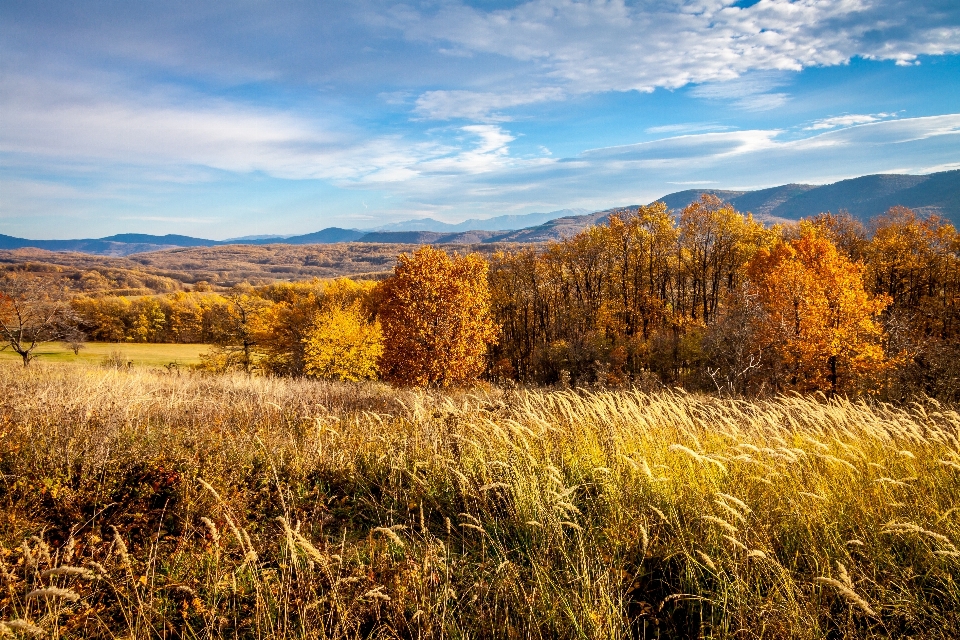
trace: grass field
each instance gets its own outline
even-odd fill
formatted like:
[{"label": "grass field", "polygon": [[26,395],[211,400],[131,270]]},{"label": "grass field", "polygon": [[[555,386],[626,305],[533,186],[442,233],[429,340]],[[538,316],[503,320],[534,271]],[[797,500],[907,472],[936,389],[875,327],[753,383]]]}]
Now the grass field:
[{"label": "grass field", "polygon": [[[66,343],[51,343],[39,346],[35,352],[38,356],[36,362],[99,364],[116,353],[121,355],[124,362],[132,362],[134,366],[162,367],[176,362],[180,367],[200,363],[200,355],[208,350],[211,346],[200,344],[157,344],[135,343],[107,343],[87,342],[76,356]],[[22,362],[19,355],[7,349],[0,352],[0,362],[11,361]]]},{"label": "grass field", "polygon": [[312,381],[39,365],[35,367],[0,366],[0,628],[49,638],[960,638],[960,414],[931,400],[904,407],[794,396],[748,402],[674,392],[507,390],[438,393]]}]

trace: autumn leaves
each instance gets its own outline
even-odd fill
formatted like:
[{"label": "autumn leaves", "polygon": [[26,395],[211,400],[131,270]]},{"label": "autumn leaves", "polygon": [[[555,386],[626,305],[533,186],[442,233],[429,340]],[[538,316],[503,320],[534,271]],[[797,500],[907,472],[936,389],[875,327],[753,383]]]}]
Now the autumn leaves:
[{"label": "autumn leaves", "polygon": [[394,276],[383,283],[381,291],[383,300],[380,309],[385,338],[382,371],[386,379],[399,384],[423,386],[468,383],[477,379],[485,370],[487,345],[495,340],[496,332],[490,314],[490,294],[487,277],[488,264],[477,254],[450,257],[444,251],[430,247],[422,247],[415,254],[399,256]]},{"label": "autumn leaves", "polygon": [[575,383],[625,384],[648,372],[667,382],[746,393],[793,390],[802,392],[857,393],[878,390],[897,355],[884,353],[885,332],[879,320],[893,298],[867,290],[865,265],[837,247],[837,219],[824,217],[789,229],[765,227],[708,196],[673,218],[661,204],[617,216],[566,241],[543,248],[496,255],[491,268],[479,255],[453,256],[431,246],[400,256],[393,277],[369,289],[367,302],[334,308],[319,314],[306,345],[306,374],[352,380],[379,376],[397,385],[434,386],[471,383],[482,375],[550,383],[572,378]]},{"label": "autumn leaves", "polygon": [[888,295],[870,296],[864,288],[863,267],[845,257],[815,224],[801,223],[798,237],[790,241],[780,240],[770,249],[760,248],[747,267],[751,293],[755,295],[762,311],[756,320],[752,337],[758,352],[771,351],[779,369],[774,377],[785,386],[803,392],[817,391],[848,392],[877,387],[877,378],[889,365],[881,346],[884,334],[877,317],[890,303]]},{"label": "autumn leaves", "polygon": [[484,371],[487,345],[496,335],[490,315],[489,288],[487,284],[487,263],[477,255],[453,256],[433,247],[422,247],[416,253],[400,255],[394,276],[369,291],[367,302],[358,300],[348,306],[339,303],[318,314],[306,343],[306,373],[315,377],[354,380],[381,377],[398,385],[435,386],[474,382]]}]

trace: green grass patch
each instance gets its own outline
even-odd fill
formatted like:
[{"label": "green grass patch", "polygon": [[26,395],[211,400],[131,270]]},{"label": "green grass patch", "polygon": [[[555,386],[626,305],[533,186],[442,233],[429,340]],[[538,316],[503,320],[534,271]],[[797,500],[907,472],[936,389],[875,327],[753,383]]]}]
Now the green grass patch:
[{"label": "green grass patch", "polygon": [[[207,352],[211,347],[205,344],[160,344],[138,343],[109,343],[89,342],[75,355],[68,345],[63,343],[49,343],[36,348],[37,362],[75,363],[91,365],[98,365],[115,353],[119,354],[124,362],[129,362],[136,366],[160,367],[175,363],[179,366],[188,366],[200,363],[200,355]],[[8,348],[0,352],[0,361],[19,361],[21,357]]]}]

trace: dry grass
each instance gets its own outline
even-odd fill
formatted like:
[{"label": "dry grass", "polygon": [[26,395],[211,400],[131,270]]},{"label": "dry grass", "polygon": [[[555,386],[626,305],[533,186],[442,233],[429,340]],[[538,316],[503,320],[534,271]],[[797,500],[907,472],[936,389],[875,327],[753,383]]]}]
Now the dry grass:
[{"label": "dry grass", "polygon": [[960,415],[934,403],[902,407],[791,397],[748,403],[680,393],[489,391],[445,395],[391,390],[383,386],[49,367],[0,367],[0,546],[0,626],[11,635],[63,638],[289,638],[402,637],[407,638],[960,637],[960,510]]}]

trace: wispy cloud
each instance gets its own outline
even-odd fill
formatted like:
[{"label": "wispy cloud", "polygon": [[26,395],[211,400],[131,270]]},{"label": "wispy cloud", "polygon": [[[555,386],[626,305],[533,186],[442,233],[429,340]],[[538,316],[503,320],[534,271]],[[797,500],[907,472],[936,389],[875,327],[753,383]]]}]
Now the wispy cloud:
[{"label": "wispy cloud", "polygon": [[872,123],[892,118],[896,118],[898,114],[894,113],[878,113],[876,114],[848,114],[821,119],[815,121],[810,125],[803,128],[806,130],[824,130]]},{"label": "wispy cloud", "polygon": [[8,92],[0,98],[6,129],[0,144],[0,153],[52,163],[104,163],[140,168],[140,174],[166,172],[168,181],[179,171],[200,181],[209,178],[204,169],[247,174],[257,172],[285,180],[324,179],[341,185],[397,183],[412,180],[422,174],[475,174],[505,167],[511,162],[508,144],[516,137],[496,124],[474,124],[454,128],[440,139],[413,140],[397,135],[370,137],[329,122],[274,109],[242,107],[201,97],[186,101],[181,94],[176,101],[159,96],[148,99],[127,95],[98,96],[84,86],[65,87],[62,83],[47,84],[36,78],[7,81]]},{"label": "wispy cloud", "polygon": [[728,130],[734,127],[727,125],[720,125],[712,123],[704,123],[694,122],[692,123],[682,123],[650,127],[646,128],[645,132],[649,134],[681,134]]},{"label": "wispy cloud", "polygon": [[767,111],[780,107],[789,100],[789,94],[775,90],[787,83],[787,78],[783,72],[767,72],[754,73],[724,81],[714,81],[694,87],[690,92],[692,96],[703,99],[724,101],[732,104],[741,109],[748,111]]},{"label": "wispy cloud", "polygon": [[887,158],[897,157],[897,171],[918,173],[932,166],[948,167],[954,162],[960,129],[960,114],[921,118],[905,118],[825,131],[797,139],[783,130],[754,130],[693,134],[635,144],[589,150],[572,157],[535,163],[516,163],[480,174],[462,175],[451,181],[423,176],[419,181],[397,185],[397,193],[412,198],[441,216],[446,211],[550,210],[561,205],[592,209],[649,202],[681,187],[696,185],[721,185],[727,189],[758,188],[791,182],[823,183],[890,170]]},{"label": "wispy cloud", "polygon": [[462,90],[439,90],[426,92],[417,98],[414,111],[417,115],[435,120],[466,119],[478,121],[507,121],[511,119],[499,112],[505,109],[551,101],[561,100],[564,96],[564,92],[556,86],[526,91],[521,93],[506,93],[478,92]]}]

